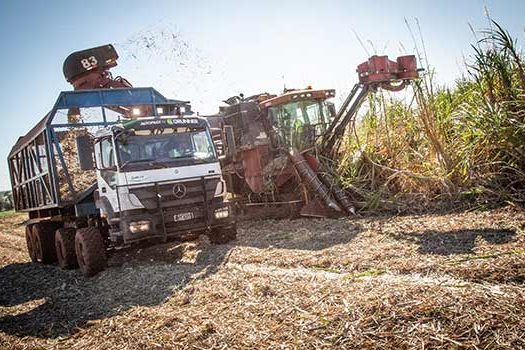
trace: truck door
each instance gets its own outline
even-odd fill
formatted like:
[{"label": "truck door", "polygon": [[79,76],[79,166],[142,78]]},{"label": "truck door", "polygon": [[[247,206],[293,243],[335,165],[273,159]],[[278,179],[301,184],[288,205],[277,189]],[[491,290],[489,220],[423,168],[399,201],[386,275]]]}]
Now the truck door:
[{"label": "truck door", "polygon": [[112,213],[120,211],[117,194],[117,183],[118,179],[117,172],[116,161],[114,145],[111,138],[108,137],[101,140],[95,145],[95,149],[97,168],[97,178],[100,200],[103,205],[104,206],[100,209],[105,212],[108,216],[112,216]]}]

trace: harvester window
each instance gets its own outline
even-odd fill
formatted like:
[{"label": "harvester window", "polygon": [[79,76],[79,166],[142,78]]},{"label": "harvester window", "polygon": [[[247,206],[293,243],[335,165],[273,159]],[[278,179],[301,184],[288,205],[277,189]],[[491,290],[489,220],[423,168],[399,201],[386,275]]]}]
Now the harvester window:
[{"label": "harvester window", "polygon": [[328,113],[325,112],[326,108],[324,101],[310,100],[299,100],[270,108],[269,114],[275,116],[277,120],[278,138],[279,144],[300,149],[311,146],[319,136],[325,131],[328,120]]},{"label": "harvester window", "polygon": [[317,103],[313,104],[306,105],[306,114],[308,117],[310,124],[311,124],[315,125],[323,122],[323,120],[319,107]]},{"label": "harvester window", "polygon": [[302,101],[294,102],[271,108],[269,113],[272,115],[277,115],[280,127],[288,127],[298,121],[307,125],[314,125],[326,123],[324,113],[320,110],[325,107],[321,102],[308,100],[306,101]]}]

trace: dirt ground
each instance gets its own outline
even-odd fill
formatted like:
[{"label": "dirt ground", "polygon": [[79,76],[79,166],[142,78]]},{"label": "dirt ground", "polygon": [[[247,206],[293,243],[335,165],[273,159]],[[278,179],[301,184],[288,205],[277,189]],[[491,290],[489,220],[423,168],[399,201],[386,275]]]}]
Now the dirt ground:
[{"label": "dirt ground", "polygon": [[85,278],[76,270],[64,271],[55,266],[30,263],[25,248],[21,214],[0,218],[0,349],[38,349],[42,348],[79,349],[211,349],[365,349],[370,348],[393,349],[413,348],[424,349],[520,349],[525,348],[525,212],[511,207],[491,211],[435,215],[374,217],[331,220],[270,220],[240,223],[238,240],[229,245],[211,246],[205,237],[193,242],[176,242],[125,249],[112,254],[108,269],[93,278]]}]

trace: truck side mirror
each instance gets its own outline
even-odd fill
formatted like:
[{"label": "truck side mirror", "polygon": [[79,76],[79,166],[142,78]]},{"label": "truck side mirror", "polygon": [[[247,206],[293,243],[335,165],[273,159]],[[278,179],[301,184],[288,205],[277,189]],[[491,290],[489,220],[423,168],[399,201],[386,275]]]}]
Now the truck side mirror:
[{"label": "truck side mirror", "polygon": [[81,170],[94,170],[93,150],[93,146],[91,138],[89,135],[81,135],[76,137],[76,142],[78,154],[78,160]]},{"label": "truck side mirror", "polygon": [[234,132],[233,127],[230,125],[225,125],[224,128],[224,132],[226,148],[226,154],[229,156],[233,156],[236,152],[236,148]]}]

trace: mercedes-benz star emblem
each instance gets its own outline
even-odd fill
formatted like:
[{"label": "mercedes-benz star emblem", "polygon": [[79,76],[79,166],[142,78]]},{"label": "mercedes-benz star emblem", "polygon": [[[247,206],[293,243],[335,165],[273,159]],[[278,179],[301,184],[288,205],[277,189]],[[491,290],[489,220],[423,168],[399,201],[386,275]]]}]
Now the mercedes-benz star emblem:
[{"label": "mercedes-benz star emblem", "polygon": [[180,199],[184,197],[186,193],[186,187],[182,184],[175,184],[173,188],[173,192],[174,196],[178,199]]}]

